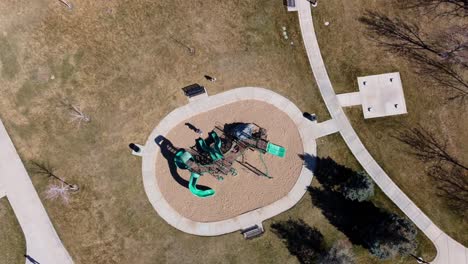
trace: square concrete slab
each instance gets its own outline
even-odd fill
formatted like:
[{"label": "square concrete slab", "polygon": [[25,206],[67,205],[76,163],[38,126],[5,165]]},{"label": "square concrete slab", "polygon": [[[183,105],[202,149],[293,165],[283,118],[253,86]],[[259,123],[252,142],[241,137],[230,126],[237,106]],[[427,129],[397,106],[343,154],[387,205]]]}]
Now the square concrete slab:
[{"label": "square concrete slab", "polygon": [[395,72],[393,73],[389,73],[362,77],[358,77],[358,82],[364,116],[366,119],[371,118],[405,114],[407,113],[406,105],[401,81],[399,72]]}]

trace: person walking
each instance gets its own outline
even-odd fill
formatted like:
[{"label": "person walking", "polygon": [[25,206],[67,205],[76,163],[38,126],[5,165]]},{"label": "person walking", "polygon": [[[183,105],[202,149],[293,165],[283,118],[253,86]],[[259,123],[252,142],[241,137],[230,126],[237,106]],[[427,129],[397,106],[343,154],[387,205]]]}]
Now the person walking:
[{"label": "person walking", "polygon": [[212,77],[208,75],[204,75],[204,76],[207,80],[211,82],[215,82],[216,80],[216,78],[214,77]]}]

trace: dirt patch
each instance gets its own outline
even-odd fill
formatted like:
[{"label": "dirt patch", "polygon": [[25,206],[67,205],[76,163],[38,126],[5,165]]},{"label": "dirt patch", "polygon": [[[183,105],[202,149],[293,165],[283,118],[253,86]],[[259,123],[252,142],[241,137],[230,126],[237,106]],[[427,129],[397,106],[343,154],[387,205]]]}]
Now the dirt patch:
[{"label": "dirt patch", "polygon": [[[207,198],[198,198],[192,195],[186,186],[179,183],[171,174],[167,161],[160,153],[157,158],[158,162],[156,173],[159,186],[164,197],[173,208],[182,215],[195,221],[208,222],[228,219],[241,214],[270,204],[284,197],[292,188],[299,177],[302,166],[302,162],[298,155],[303,153],[303,144],[296,126],[289,116],[274,106],[263,102],[252,100],[247,100],[230,104],[207,112],[186,120],[171,130],[166,137],[174,146],[187,148],[193,145],[198,135],[183,124],[188,122],[204,131],[204,136],[213,129],[216,124],[222,124],[236,122],[254,123],[268,130],[268,138],[271,142],[284,146],[287,150],[286,157],[281,158],[267,154],[263,156],[269,172],[271,179],[256,174],[237,163],[233,166],[238,172],[238,176],[227,176],[221,181],[208,174],[201,177],[198,184],[212,187],[216,192],[214,196]],[[266,171],[257,151],[247,151],[244,159],[260,170]],[[178,169],[178,174],[187,182],[190,177],[190,172]]]}]

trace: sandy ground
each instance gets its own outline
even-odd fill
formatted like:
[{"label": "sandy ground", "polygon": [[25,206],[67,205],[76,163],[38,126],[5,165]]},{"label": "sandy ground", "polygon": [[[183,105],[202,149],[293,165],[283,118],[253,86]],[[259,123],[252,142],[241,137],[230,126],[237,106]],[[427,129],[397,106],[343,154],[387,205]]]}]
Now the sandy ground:
[{"label": "sandy ground", "polygon": [[[302,166],[302,161],[297,154],[303,154],[302,141],[298,131],[292,120],[284,113],[272,105],[260,101],[248,100],[230,104],[188,119],[172,129],[166,137],[174,146],[187,148],[194,145],[197,134],[184,125],[186,121],[204,130],[204,137],[217,124],[237,122],[255,123],[268,130],[268,139],[274,143],[285,147],[287,151],[285,159],[267,154],[263,156],[272,179],[257,175],[247,170],[237,163],[233,166],[238,170],[238,176],[226,176],[223,181],[219,181],[209,174],[202,176],[197,184],[212,187],[217,192],[214,196],[207,198],[198,198],[192,195],[184,183],[190,179],[190,173],[186,170],[178,170],[178,175],[172,176],[167,161],[160,153],[157,158],[159,165],[156,170],[156,176],[164,197],[172,207],[182,215],[195,221],[208,222],[228,219],[241,214],[270,204],[285,196],[292,188],[299,176]],[[247,151],[246,160],[259,169],[265,171],[261,163],[258,152]],[[183,180],[175,180],[180,176]]]}]

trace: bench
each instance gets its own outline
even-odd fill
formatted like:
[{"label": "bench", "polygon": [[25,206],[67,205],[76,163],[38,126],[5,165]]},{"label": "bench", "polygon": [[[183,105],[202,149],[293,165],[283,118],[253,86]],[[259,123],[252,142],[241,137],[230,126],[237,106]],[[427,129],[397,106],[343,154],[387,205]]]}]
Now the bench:
[{"label": "bench", "polygon": [[241,231],[245,239],[253,239],[253,238],[261,236],[264,232],[263,226],[255,225],[242,230]]},{"label": "bench", "polygon": [[295,0],[287,0],[287,6],[290,7],[296,7]]},{"label": "bench", "polygon": [[183,90],[185,95],[190,98],[198,95],[206,93],[206,91],[204,87],[198,84],[194,84],[187,86],[181,89]]}]

